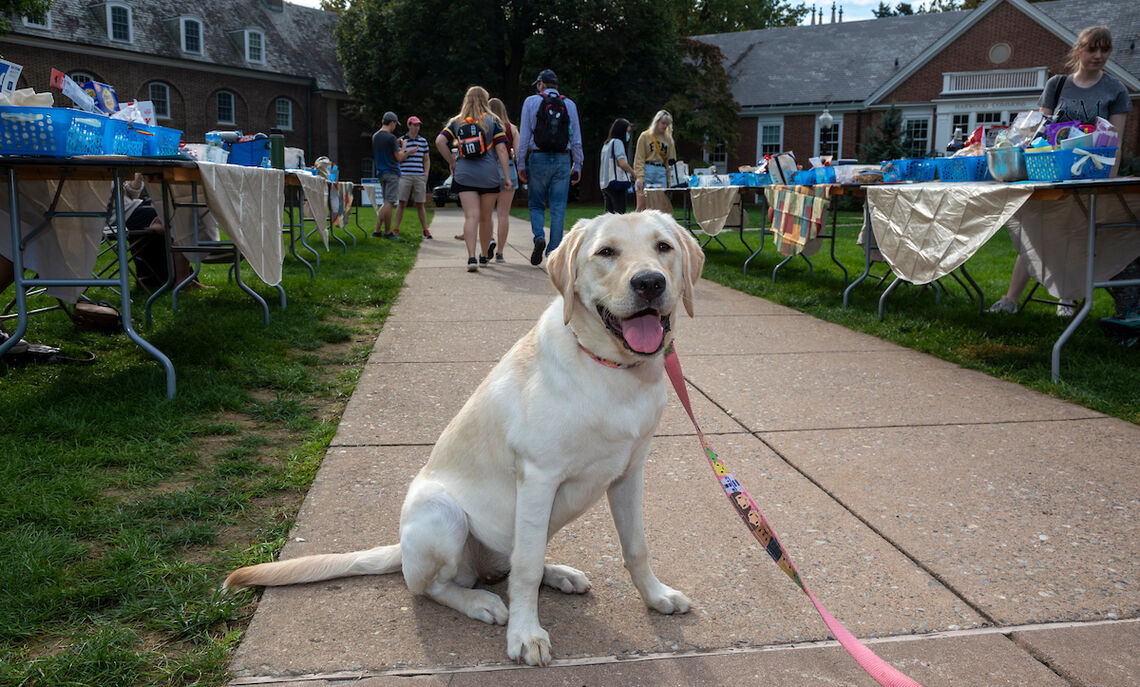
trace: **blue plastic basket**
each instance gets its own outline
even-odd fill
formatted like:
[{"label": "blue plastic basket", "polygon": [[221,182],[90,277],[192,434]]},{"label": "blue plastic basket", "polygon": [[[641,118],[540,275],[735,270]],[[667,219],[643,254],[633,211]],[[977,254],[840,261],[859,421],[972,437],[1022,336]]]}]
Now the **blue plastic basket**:
[{"label": "blue plastic basket", "polygon": [[52,108],[0,106],[0,154],[63,157],[75,155],[92,155],[106,153],[105,129],[108,117],[65,108]]},{"label": "blue plastic basket", "polygon": [[135,156],[141,156],[144,148],[144,140],[135,130],[131,124],[124,120],[114,119],[109,118],[104,128],[104,152],[109,154]]},{"label": "blue plastic basket", "polygon": [[[1072,172],[1072,167],[1077,158],[1074,150],[1057,150],[1042,152],[1025,152],[1025,159],[1028,179],[1032,181],[1062,181],[1073,179],[1107,178],[1111,171],[1111,164],[1102,164],[1099,168],[1091,160],[1083,165],[1075,176]],[[1106,158],[1115,158],[1116,147],[1103,147],[1082,149],[1091,154]]]},{"label": "blue plastic basket", "polygon": [[973,182],[993,179],[988,172],[987,157],[983,156],[966,156],[937,158],[936,161],[939,179],[944,182]]},{"label": "blue plastic basket", "polygon": [[888,161],[882,164],[884,175],[884,181],[888,182],[899,181],[907,181],[926,182],[933,181],[937,171],[937,167],[934,161],[922,158],[907,158]]},{"label": "blue plastic basket", "polygon": [[182,131],[154,125],[136,124],[132,125],[136,132],[141,138],[143,142],[143,150],[141,154],[148,157],[165,156],[173,156],[178,154]]}]

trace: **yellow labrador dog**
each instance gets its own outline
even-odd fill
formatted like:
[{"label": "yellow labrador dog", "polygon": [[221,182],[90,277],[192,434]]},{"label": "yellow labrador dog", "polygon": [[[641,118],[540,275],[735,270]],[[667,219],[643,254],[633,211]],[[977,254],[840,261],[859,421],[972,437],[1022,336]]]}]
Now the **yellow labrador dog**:
[{"label": "yellow labrador dog", "polygon": [[[488,624],[507,624],[508,655],[516,661],[545,666],[551,659],[550,637],[538,621],[537,602],[540,583],[568,593],[586,593],[591,584],[581,571],[562,565],[544,564],[548,539],[607,494],[632,582],[648,606],[664,614],[688,612],[689,598],[659,581],[650,568],[643,524],[643,466],[666,401],[663,351],[672,339],[672,324],[680,306],[693,316],[693,289],[705,260],[698,242],[666,214],[650,211],[580,220],[548,259],[549,276],[560,294],[523,338],[502,358],[442,433],[426,464],[412,482],[402,508],[399,543],[358,552],[312,556],[242,568],[227,577],[226,588],[311,582],[340,576],[392,573],[401,570],[409,589]],[[474,586],[508,574],[509,610],[497,594]]]}]

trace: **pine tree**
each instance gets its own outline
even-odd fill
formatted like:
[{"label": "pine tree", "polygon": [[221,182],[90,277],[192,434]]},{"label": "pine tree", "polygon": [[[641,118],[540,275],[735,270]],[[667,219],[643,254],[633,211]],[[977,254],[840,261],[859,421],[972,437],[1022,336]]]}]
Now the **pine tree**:
[{"label": "pine tree", "polygon": [[877,163],[883,161],[907,157],[902,130],[902,113],[892,104],[876,128],[867,130],[867,142],[862,145],[860,161],[866,163]]}]

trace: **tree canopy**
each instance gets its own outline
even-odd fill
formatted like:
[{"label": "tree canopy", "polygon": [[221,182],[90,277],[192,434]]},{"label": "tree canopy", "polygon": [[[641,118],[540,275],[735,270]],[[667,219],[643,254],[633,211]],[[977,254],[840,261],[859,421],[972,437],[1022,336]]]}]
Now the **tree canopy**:
[{"label": "tree canopy", "polygon": [[665,106],[673,113],[678,142],[736,141],[736,111],[717,47],[684,39],[684,35],[797,23],[804,10],[776,0],[705,0],[696,7],[680,0],[549,0],[540,4],[524,0],[351,0],[324,0],[326,7],[342,14],[337,27],[337,50],[351,93],[361,102],[360,117],[373,126],[385,110],[396,111],[402,119],[413,113],[424,121],[424,135],[430,138],[459,109],[465,89],[476,83],[504,101],[513,120],[518,118],[524,98],[534,92],[530,84],[541,69],[553,69],[559,77],[559,90],[578,104],[586,154],[599,147],[615,117],[626,117],[637,127],[646,127],[653,113]]},{"label": "tree canopy", "polygon": [[0,36],[7,34],[10,29],[9,15],[20,17],[23,16],[38,22],[43,22],[52,4],[52,0],[0,0]]}]

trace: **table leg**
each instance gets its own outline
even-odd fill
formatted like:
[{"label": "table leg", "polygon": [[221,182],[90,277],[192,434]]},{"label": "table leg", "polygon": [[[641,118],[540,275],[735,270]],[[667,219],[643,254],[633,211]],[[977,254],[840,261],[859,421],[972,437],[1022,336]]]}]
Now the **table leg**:
[{"label": "table leg", "polygon": [[1087,213],[1088,219],[1085,294],[1085,302],[1059,337],[1052,348],[1051,359],[1051,382],[1058,383],[1060,376],[1060,353],[1062,348],[1082,321],[1086,318],[1092,307],[1095,287],[1094,266],[1096,238],[1096,219],[1097,195],[1094,191],[1089,194]]},{"label": "table leg", "polygon": [[17,324],[16,329],[6,341],[0,342],[0,356],[20,341],[26,331],[28,315],[23,275],[21,248],[19,201],[15,169],[9,167],[8,174],[10,226],[15,297],[17,310]]},{"label": "table leg", "polygon": [[843,296],[843,307],[847,309],[849,300],[849,295],[851,291],[869,276],[871,267],[871,257],[872,245],[874,238],[874,233],[871,227],[869,219],[869,210],[866,201],[864,201],[864,223],[867,228],[866,236],[864,238],[864,255],[865,259],[864,270],[844,291]]}]

